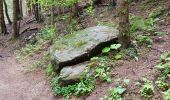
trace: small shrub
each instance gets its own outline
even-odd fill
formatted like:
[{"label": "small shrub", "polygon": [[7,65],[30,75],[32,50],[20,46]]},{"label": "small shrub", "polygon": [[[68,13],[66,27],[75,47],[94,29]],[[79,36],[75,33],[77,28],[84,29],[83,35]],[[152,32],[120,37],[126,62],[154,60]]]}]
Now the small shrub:
[{"label": "small shrub", "polygon": [[159,75],[159,79],[162,80],[166,79],[166,78],[170,77],[170,52],[166,53],[168,54],[161,55],[161,60],[160,58],[161,62],[161,63],[156,66],[160,71],[162,73]]},{"label": "small shrub", "polygon": [[126,90],[126,88],[121,87],[123,86],[118,86],[118,87],[111,89],[111,88],[108,90],[109,94],[108,98],[106,95],[104,98],[100,98],[100,100],[122,100],[122,95]]},{"label": "small shrub", "polygon": [[160,80],[155,82],[157,83],[156,84],[159,89],[164,90],[162,91],[168,90],[169,86],[169,84],[164,82]]},{"label": "small shrub", "polygon": [[96,58],[97,57],[91,59],[91,61],[97,64],[95,65],[90,65],[92,66],[89,66],[93,68],[95,73],[94,74],[95,78],[98,78],[109,83],[111,82],[110,73],[110,67],[107,63],[107,59],[109,58],[103,57],[98,57]]},{"label": "small shrub", "polygon": [[56,76],[57,77],[52,78],[51,82],[52,90],[54,95],[61,95],[65,97],[67,99],[72,95],[80,96],[84,94],[90,93],[94,90],[95,86],[95,78],[90,76],[91,75],[89,75],[85,73],[84,73],[81,80],[79,80],[81,81],[72,85],[63,86],[61,83],[60,78]]},{"label": "small shrub", "polygon": [[50,63],[47,68],[46,71],[47,75],[50,76],[55,76],[56,74],[55,70],[51,63]]},{"label": "small shrub", "polygon": [[166,90],[168,91],[163,92],[164,96],[164,100],[170,100],[170,89]]},{"label": "small shrub", "polygon": [[165,32],[157,31],[159,32],[154,32],[155,35],[160,36],[165,35],[167,33]]},{"label": "small shrub", "polygon": [[141,96],[145,98],[146,99],[151,98],[154,93],[154,88],[151,81],[150,81],[146,79],[144,79],[144,84],[141,89],[140,92],[141,92]]},{"label": "small shrub", "polygon": [[137,35],[136,40],[139,45],[141,45],[145,43],[146,43],[148,47],[151,47],[153,42],[151,38],[149,36],[143,35]]}]

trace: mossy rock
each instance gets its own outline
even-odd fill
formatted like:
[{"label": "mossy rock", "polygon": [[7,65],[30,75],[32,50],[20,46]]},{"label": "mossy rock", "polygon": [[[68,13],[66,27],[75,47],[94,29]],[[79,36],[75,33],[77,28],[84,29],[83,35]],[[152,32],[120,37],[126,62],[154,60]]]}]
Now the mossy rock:
[{"label": "mossy rock", "polygon": [[96,27],[92,27],[73,33],[74,34],[69,34],[60,39],[55,42],[53,46],[51,46],[50,51],[51,56],[53,64],[56,68],[56,69],[60,68],[61,69],[62,67],[77,64],[83,62],[96,55],[99,54],[104,47],[113,43],[118,40],[117,39],[118,33],[119,33],[118,30],[111,27],[105,26],[94,26]]}]

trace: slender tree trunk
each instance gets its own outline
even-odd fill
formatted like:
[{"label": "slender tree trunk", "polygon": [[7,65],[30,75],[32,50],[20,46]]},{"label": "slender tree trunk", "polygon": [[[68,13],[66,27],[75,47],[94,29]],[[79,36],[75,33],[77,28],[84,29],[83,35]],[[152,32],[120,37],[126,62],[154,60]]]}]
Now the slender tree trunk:
[{"label": "slender tree trunk", "polygon": [[77,18],[79,11],[78,3],[77,2],[74,6],[73,11],[73,16],[76,16]]},{"label": "slender tree trunk", "polygon": [[18,0],[14,0],[17,2],[15,2],[17,6],[16,7],[15,9],[17,10],[17,19],[19,20],[23,19],[22,18],[20,7],[20,1]]},{"label": "slender tree trunk", "polygon": [[8,22],[11,26],[12,22],[9,16],[8,12],[8,8],[5,0],[3,0],[4,2],[5,11]]},{"label": "slender tree trunk", "polygon": [[130,31],[129,27],[130,29],[129,22],[129,13],[128,4],[128,0],[117,0],[118,5],[118,9],[116,10],[118,10],[119,20],[119,41],[122,45],[123,49],[124,48],[130,47],[129,46],[131,42],[131,38],[130,33],[129,29]]},{"label": "slender tree trunk", "polygon": [[51,25],[55,25],[54,20],[55,22],[54,15],[55,8],[53,4],[51,7]]},{"label": "slender tree trunk", "polygon": [[1,28],[0,26],[1,30],[0,33],[7,34],[7,31],[4,18],[3,7],[3,0],[1,0],[0,3],[0,24]]},{"label": "slender tree trunk", "polygon": [[18,38],[19,36],[19,27],[17,21],[18,23],[18,7],[16,6],[19,6],[19,2],[18,4],[19,0],[13,0],[13,32],[14,38]]},{"label": "slender tree trunk", "polygon": [[118,0],[112,0],[112,6],[114,7],[117,5],[116,1]]},{"label": "slender tree trunk", "polygon": [[34,7],[34,13],[36,21],[39,22],[41,21],[40,14],[40,7],[38,6],[40,6],[38,2],[38,0],[35,0],[35,4],[33,5]]},{"label": "slender tree trunk", "polygon": [[19,4],[20,4],[19,8],[20,6],[20,13],[22,19],[23,17],[23,11],[22,4],[22,0],[20,0]]}]

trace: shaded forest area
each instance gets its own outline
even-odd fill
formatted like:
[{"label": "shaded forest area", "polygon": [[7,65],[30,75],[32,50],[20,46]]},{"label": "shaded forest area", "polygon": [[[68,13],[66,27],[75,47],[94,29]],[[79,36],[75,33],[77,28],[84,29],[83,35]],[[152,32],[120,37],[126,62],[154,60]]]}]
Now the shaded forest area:
[{"label": "shaded forest area", "polygon": [[170,0],[88,0],[28,0],[24,1],[20,0],[11,0],[12,10],[8,0],[1,0],[0,3],[0,99],[7,100],[69,100],[170,100],[170,15]]}]

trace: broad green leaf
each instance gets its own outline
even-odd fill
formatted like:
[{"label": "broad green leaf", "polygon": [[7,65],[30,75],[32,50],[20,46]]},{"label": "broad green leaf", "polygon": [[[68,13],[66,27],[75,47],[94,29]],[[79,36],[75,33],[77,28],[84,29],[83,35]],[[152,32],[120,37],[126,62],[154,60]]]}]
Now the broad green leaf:
[{"label": "broad green leaf", "polygon": [[122,57],[122,55],[120,54],[116,54],[115,57],[116,60],[120,60]]},{"label": "broad green leaf", "polygon": [[110,47],[111,49],[115,49],[116,50],[120,48],[121,46],[121,44],[112,44]]},{"label": "broad green leaf", "polygon": [[102,51],[102,53],[108,53],[111,49],[109,47],[105,47]]}]

